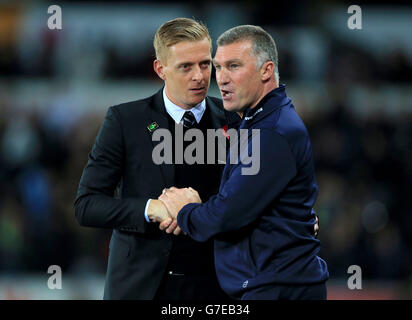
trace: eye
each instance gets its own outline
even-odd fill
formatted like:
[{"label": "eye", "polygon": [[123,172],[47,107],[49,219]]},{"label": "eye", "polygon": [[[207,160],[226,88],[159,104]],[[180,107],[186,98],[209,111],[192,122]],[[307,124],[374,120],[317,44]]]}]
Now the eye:
[{"label": "eye", "polygon": [[181,70],[186,71],[190,69],[190,65],[188,64],[182,64],[180,67]]},{"label": "eye", "polygon": [[234,63],[233,62],[230,66],[231,69],[236,69],[240,66],[238,64]]},{"label": "eye", "polygon": [[220,65],[215,65],[215,69],[218,71],[220,71],[221,67]]},{"label": "eye", "polygon": [[201,64],[201,68],[205,69],[209,68],[210,64],[210,62],[205,62]]}]

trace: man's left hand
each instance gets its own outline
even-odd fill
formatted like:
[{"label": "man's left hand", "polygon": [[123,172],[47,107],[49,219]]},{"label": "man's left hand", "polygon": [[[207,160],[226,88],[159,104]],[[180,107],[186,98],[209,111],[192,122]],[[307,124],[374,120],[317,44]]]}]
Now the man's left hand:
[{"label": "man's left hand", "polygon": [[170,215],[176,220],[178,213],[186,204],[191,203],[200,203],[202,202],[199,195],[197,191],[191,188],[184,188],[180,189],[173,187],[163,190],[163,192],[158,199],[164,203],[168,210]]},{"label": "man's left hand", "polygon": [[318,237],[319,227],[319,218],[316,214],[316,222],[314,226],[314,233],[316,239]]}]

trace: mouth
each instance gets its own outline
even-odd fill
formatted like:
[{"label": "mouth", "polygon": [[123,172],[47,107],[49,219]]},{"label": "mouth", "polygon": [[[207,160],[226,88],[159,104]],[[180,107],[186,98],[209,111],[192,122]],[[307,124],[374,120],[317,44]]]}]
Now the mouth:
[{"label": "mouth", "polygon": [[198,88],[193,88],[189,89],[190,91],[191,92],[196,94],[203,93],[205,91],[205,87],[196,87]]},{"label": "mouth", "polygon": [[220,89],[223,101],[224,100],[228,100],[232,98],[233,94],[233,92],[226,90]]}]

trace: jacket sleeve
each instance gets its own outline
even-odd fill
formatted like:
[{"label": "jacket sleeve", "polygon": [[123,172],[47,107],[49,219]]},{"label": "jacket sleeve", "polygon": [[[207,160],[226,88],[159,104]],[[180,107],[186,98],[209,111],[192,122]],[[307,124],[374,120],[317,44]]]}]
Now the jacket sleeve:
[{"label": "jacket sleeve", "polygon": [[234,165],[225,183],[221,186],[218,194],[210,198],[207,202],[200,204],[188,204],[181,209],[178,215],[178,224],[184,232],[197,241],[205,241],[218,234],[239,229],[250,224],[256,220],[284,189],[297,173],[294,157],[286,140],[276,132],[262,129],[261,133],[262,137],[260,145],[260,169],[256,175],[244,175],[241,169],[249,166],[241,163]]},{"label": "jacket sleeve", "polygon": [[100,129],[88,158],[88,161],[81,177],[75,202],[75,215],[79,224],[84,226],[104,228],[110,228],[144,233],[148,227],[144,217],[144,211],[146,203],[148,199],[138,198],[114,199],[114,191],[121,179],[123,172],[125,157],[125,148],[120,120],[118,112],[114,107],[110,107],[103,123]]}]

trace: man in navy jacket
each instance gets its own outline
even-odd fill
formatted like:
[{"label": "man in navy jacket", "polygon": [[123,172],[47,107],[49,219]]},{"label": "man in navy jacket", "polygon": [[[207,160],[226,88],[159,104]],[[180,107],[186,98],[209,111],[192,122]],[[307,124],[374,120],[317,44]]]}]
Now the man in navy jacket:
[{"label": "man in navy jacket", "polygon": [[[284,85],[279,86],[276,45],[272,37],[261,28],[254,26],[238,26],[227,31],[219,37],[217,51],[213,62],[216,68],[216,76],[226,110],[237,112],[243,117],[239,129],[248,129],[249,135],[243,153],[253,151],[253,143],[260,142],[259,167],[256,174],[245,174],[244,170],[251,167],[242,160],[242,149],[238,161],[230,161],[230,153],[222,175],[219,193],[203,204],[196,190],[191,188],[179,189],[175,188],[165,189],[159,199],[163,201],[172,216],[176,218],[172,223],[164,221],[160,227],[170,233],[178,228],[197,241],[215,240],[215,265],[220,285],[231,296],[238,299],[326,299],[325,283],[329,276],[326,263],[317,254],[321,244],[313,235],[315,220],[313,208],[318,193],[309,134],[286,94]],[[251,135],[253,129],[257,129],[258,135]]]}]

